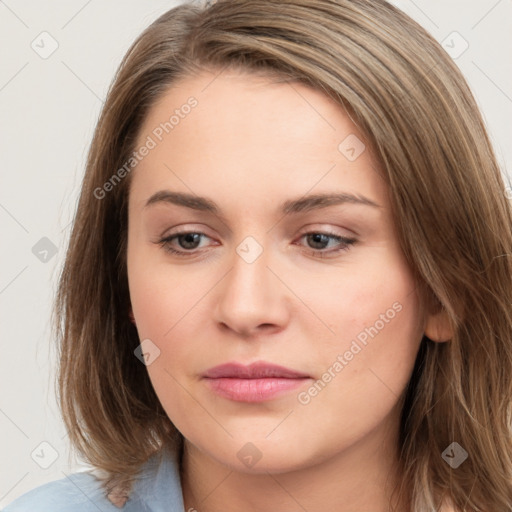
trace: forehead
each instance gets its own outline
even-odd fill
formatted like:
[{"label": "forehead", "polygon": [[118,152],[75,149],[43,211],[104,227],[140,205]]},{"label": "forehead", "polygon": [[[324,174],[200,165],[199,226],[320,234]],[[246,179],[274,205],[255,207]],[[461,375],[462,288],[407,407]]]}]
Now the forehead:
[{"label": "forehead", "polygon": [[[363,140],[363,135],[348,117],[339,104],[325,94],[302,83],[284,81],[284,78],[265,76],[231,70],[216,72],[204,70],[196,74],[186,77],[173,84],[152,107],[148,113],[139,133],[139,142],[143,135],[151,132],[170,119],[175,113],[175,119],[171,122],[173,135],[178,137],[190,123],[181,122],[190,116],[197,131],[212,130],[209,136],[218,138],[222,135],[231,134],[233,139],[241,145],[243,133],[258,133],[258,142],[272,142],[276,131],[280,132],[281,140],[295,140],[317,142],[319,137],[327,138],[326,143],[331,142],[336,148],[336,141],[344,134],[355,134]],[[198,104],[191,109],[186,106],[193,98]],[[242,133],[233,133],[235,129],[245,129]],[[183,126],[178,130],[178,123]]]},{"label": "forehead", "polygon": [[136,146],[140,147],[150,138],[155,145],[137,165],[133,174],[132,192],[141,200],[160,189],[168,188],[210,196],[225,193],[228,186],[231,193],[249,199],[266,198],[268,205],[285,193],[293,197],[303,194],[316,187],[315,192],[343,187],[344,191],[370,196],[383,205],[385,188],[366,139],[339,104],[321,92],[299,83],[276,83],[276,79],[231,71],[218,73],[205,72],[185,78],[173,85],[150,110],[140,130]]}]

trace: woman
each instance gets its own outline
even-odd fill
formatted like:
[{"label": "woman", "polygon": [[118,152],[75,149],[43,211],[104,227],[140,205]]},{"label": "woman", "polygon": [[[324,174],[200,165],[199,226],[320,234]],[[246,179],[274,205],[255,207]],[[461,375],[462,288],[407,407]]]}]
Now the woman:
[{"label": "woman", "polygon": [[225,510],[509,511],[512,500],[510,431],[512,303],[512,214],[504,183],[474,99],[460,72],[436,41],[407,16],[382,0],[222,0],[205,9],[185,4],[164,14],[138,38],[121,64],[95,132],[56,304],[61,356],[59,380],[61,405],[72,444],[97,470],[49,483],[16,500],[5,510],[54,510]]}]

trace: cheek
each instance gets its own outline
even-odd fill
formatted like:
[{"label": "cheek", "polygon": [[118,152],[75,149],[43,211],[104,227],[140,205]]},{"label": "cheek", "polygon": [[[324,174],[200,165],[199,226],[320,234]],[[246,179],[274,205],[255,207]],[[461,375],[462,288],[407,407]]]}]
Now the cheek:
[{"label": "cheek", "polygon": [[420,304],[414,280],[408,268],[398,256],[391,254],[382,256],[379,264],[372,264],[359,271],[325,283],[324,288],[315,287],[308,297],[308,302],[331,332],[323,328],[324,336],[314,336],[312,327],[302,324],[310,339],[315,339],[317,377],[330,382],[327,386],[333,394],[321,392],[326,399],[335,399],[335,394],[349,390],[356,396],[366,389],[370,392],[366,398],[371,402],[386,393],[400,395],[410,377],[423,332],[420,315]]},{"label": "cheek", "polygon": [[[130,298],[134,314],[137,321],[137,328],[141,338],[153,338],[163,340],[181,320],[189,313],[204,294],[203,287],[192,283],[190,277],[178,266],[172,266],[155,260],[155,256],[150,254],[144,255],[141,250],[141,255],[134,254],[129,262],[128,269]],[[201,283],[200,279],[194,279],[194,283]]]},{"label": "cheek", "polygon": [[339,300],[334,304],[323,303],[329,312],[329,324],[337,334],[325,338],[318,377],[320,382],[308,390],[301,403],[311,402],[312,409],[318,407],[318,413],[326,407],[341,406],[354,412],[354,421],[358,422],[357,415],[362,419],[369,416],[382,417],[390,410],[403,391],[410,378],[423,332],[420,317],[420,304],[414,280],[406,267],[399,265],[385,265],[386,272],[376,269],[359,275],[349,282],[343,281],[347,286],[345,295],[331,289],[333,296],[337,293]]},{"label": "cheek", "polygon": [[[178,268],[171,269],[169,265],[153,265],[149,268],[141,262],[150,261],[149,257],[138,257],[134,255],[129,266],[129,283],[131,303],[137,323],[137,329],[140,341],[151,339],[151,344],[146,345],[155,355],[146,368],[154,389],[168,415],[178,429],[188,431],[186,422],[187,416],[184,411],[191,412],[193,405],[190,400],[190,396],[185,390],[182,372],[191,361],[196,361],[200,352],[196,351],[190,342],[198,322],[196,315],[201,305],[200,300],[204,293],[201,287],[190,285],[190,280],[183,282],[183,272]],[[198,416],[202,411],[194,411]]]},{"label": "cheek", "polygon": [[[330,325],[335,327],[336,335],[323,339],[322,350],[310,351],[310,355],[318,354],[316,380],[296,397],[296,411],[302,429],[315,432],[316,437],[332,440],[331,450],[340,449],[348,443],[356,441],[371,431],[392,414],[410,379],[422,334],[421,327],[418,321],[418,301],[412,283],[408,281],[399,282],[395,279],[392,283],[371,284],[340,301],[347,309],[340,309],[337,317],[333,309]],[[282,431],[282,442],[286,442],[286,432]],[[344,427],[340,436],[340,425]]]},{"label": "cheek", "polygon": [[[129,261],[129,286],[131,303],[137,324],[137,330],[141,341],[148,339],[155,345],[158,356],[147,368],[149,375],[160,398],[164,400],[168,397],[180,397],[180,387],[177,382],[183,382],[183,374],[194,369],[208,367],[208,360],[203,361],[207,356],[201,343],[207,338],[204,333],[205,323],[208,313],[207,291],[213,287],[217,279],[203,273],[189,273],[177,264],[173,266],[164,261],[157,262],[154,255],[142,254],[142,250],[140,255],[134,253]],[[151,261],[151,265],[146,264]]]},{"label": "cheek", "polygon": [[[415,282],[408,268],[397,254],[386,251],[380,251],[375,258],[369,258],[358,266],[351,267],[349,272],[340,271],[337,276],[334,271],[330,276],[312,279],[304,278],[310,285],[299,290],[300,296],[316,315],[316,320],[312,315],[308,315],[308,324],[302,324],[303,328],[311,330],[314,320],[318,326],[318,319],[329,329],[322,328],[323,333],[322,338],[324,343],[337,350],[351,344],[349,340],[357,339],[363,344],[374,338],[396,338],[398,343],[402,340],[411,340],[415,338],[420,324],[418,315],[420,311]],[[296,291],[301,289],[296,285]]]}]

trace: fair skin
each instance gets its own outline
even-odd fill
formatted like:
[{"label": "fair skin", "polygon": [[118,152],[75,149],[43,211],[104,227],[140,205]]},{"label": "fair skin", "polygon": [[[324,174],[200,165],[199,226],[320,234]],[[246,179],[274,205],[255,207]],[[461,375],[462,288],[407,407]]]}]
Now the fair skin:
[{"label": "fair skin", "polygon": [[[346,512],[388,512],[391,492],[397,481],[398,401],[408,383],[423,333],[438,342],[450,338],[446,317],[430,315],[423,308],[413,278],[400,248],[391,215],[388,191],[364,137],[339,106],[320,92],[299,84],[271,84],[269,79],[232,71],[218,75],[206,71],[175,84],[147,114],[136,147],[192,95],[199,103],[141,160],[131,177],[127,259],[131,303],[140,339],[150,339],[161,353],[147,368],[152,384],[166,412],[185,439],[182,481],[185,509],[201,512],[335,511]],[[264,360],[307,374],[297,389],[258,403],[236,401],[212,391],[201,374],[213,366],[234,361],[246,364]],[[340,192],[366,197],[378,206],[347,202],[318,209],[282,214],[281,204],[307,195]],[[205,196],[218,205],[218,215],[161,201],[145,206],[151,195],[163,190]],[[337,147],[351,133],[366,143],[366,149],[352,162]],[[236,250],[248,235],[264,250],[250,264]],[[378,333],[349,360],[351,343],[368,327],[376,325]],[[166,246],[189,254],[182,257],[169,253],[158,241],[181,231],[204,234],[199,237],[174,237]],[[262,458],[250,467],[237,455],[250,442]],[[343,243],[332,237],[309,236],[305,234],[328,233],[357,241],[338,252]],[[331,378],[319,393],[309,390],[330,369]],[[339,355],[345,363],[341,371],[333,369]]]}]

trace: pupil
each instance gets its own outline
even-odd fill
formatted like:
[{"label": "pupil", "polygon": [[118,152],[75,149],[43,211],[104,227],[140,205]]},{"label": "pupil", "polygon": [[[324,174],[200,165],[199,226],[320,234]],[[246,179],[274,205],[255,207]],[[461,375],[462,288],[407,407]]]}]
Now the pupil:
[{"label": "pupil", "polygon": [[[313,240],[314,243],[319,243],[323,247],[313,247],[317,249],[326,248],[322,245],[329,241],[324,239],[328,237],[326,235],[319,233],[317,234],[309,235]],[[323,242],[322,243],[322,238],[324,238]]]},{"label": "pupil", "polygon": [[[195,248],[194,243],[194,238],[196,239],[195,242],[197,242],[200,236],[198,233],[187,233],[189,234],[181,235],[180,238],[180,243],[184,248],[191,249]],[[190,247],[186,245],[190,242],[193,246],[194,247]],[[183,239],[186,242],[182,243]]]}]

